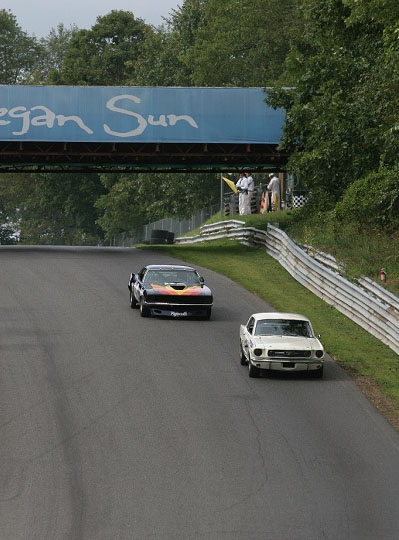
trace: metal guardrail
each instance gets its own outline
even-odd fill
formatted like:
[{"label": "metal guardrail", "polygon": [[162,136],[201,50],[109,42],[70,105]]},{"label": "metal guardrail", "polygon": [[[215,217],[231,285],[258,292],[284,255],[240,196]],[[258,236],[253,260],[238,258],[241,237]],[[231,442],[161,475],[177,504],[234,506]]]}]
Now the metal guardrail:
[{"label": "metal guardrail", "polygon": [[339,274],[342,267],[333,257],[321,252],[315,252],[313,257],[296,244],[287,234],[277,227],[269,225],[267,231],[263,231],[249,227],[244,227],[245,223],[237,220],[230,220],[200,227],[200,234],[196,236],[177,238],[175,243],[184,244],[195,243],[225,238],[232,238],[244,244],[252,247],[265,248],[268,254],[274,258],[302,285],[342,313],[399,354],[399,298],[368,278],[361,278],[356,285]]}]

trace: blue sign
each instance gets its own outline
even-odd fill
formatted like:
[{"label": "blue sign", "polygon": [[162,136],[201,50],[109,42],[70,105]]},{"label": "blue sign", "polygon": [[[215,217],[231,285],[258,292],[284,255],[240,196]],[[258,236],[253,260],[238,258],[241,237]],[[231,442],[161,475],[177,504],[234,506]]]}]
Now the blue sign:
[{"label": "blue sign", "polygon": [[191,88],[169,87],[77,87],[55,86],[0,86],[0,140],[8,141],[93,142],[191,143],[236,143],[277,144],[280,139],[285,116],[283,110],[274,110],[265,103],[265,94],[262,88]]}]

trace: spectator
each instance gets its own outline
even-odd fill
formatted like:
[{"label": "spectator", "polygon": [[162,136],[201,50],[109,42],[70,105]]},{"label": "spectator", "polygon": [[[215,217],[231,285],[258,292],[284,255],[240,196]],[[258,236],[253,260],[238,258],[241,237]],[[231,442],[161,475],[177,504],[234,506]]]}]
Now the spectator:
[{"label": "spectator", "polygon": [[239,195],[239,214],[244,216],[245,212],[245,199],[247,191],[247,182],[243,172],[239,173],[239,178],[235,185],[238,191]]},{"label": "spectator", "polygon": [[279,180],[276,174],[274,173],[270,173],[269,176],[270,180],[268,185],[267,188],[271,193],[272,211],[275,211],[279,209],[280,191],[280,185]]},{"label": "spectator", "polygon": [[254,189],[254,180],[252,176],[250,171],[246,171],[248,172],[245,172],[246,186],[246,192],[244,202],[244,214],[252,214],[251,207],[252,196]]}]

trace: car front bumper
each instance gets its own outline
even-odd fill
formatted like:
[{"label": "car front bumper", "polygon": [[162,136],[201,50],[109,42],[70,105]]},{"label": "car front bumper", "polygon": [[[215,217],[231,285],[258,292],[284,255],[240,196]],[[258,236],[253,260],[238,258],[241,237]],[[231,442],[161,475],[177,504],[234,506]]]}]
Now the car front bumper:
[{"label": "car front bumper", "polygon": [[262,370],[279,371],[316,371],[321,369],[324,364],[324,361],[319,359],[315,360],[300,360],[290,361],[278,359],[276,360],[265,360],[251,359],[250,361],[253,366],[257,368]]},{"label": "car front bumper", "polygon": [[145,306],[151,310],[151,315],[156,316],[161,316],[177,318],[202,317],[206,317],[209,316],[213,304],[179,304],[155,303],[145,302]]}]

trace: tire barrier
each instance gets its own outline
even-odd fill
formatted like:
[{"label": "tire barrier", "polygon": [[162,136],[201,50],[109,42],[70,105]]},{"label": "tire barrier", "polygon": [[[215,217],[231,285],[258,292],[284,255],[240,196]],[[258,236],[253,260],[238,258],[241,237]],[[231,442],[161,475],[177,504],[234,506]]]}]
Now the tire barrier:
[{"label": "tire barrier", "polygon": [[156,229],[151,231],[150,243],[151,245],[168,244],[173,244],[174,240],[174,233],[164,230]]}]

